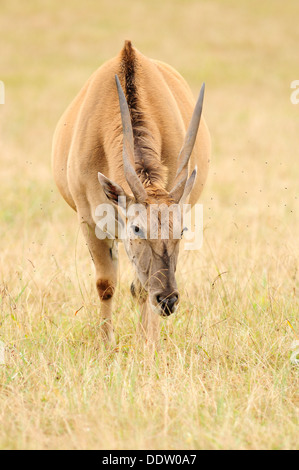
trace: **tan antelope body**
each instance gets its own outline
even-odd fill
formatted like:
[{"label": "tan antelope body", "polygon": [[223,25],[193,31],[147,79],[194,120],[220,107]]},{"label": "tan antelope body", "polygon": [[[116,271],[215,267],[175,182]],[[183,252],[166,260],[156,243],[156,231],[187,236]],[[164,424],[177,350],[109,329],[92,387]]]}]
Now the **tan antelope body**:
[{"label": "tan antelope body", "polygon": [[[108,202],[117,208],[116,218],[123,218],[121,209],[127,209],[134,203],[142,204],[148,215],[151,204],[183,204],[189,195],[189,203],[195,205],[201,193],[207,176],[210,156],[210,137],[204,118],[200,119],[203,93],[196,106],[190,89],[182,77],[169,65],[147,58],[126,41],[124,47],[118,56],[102,65],[91,77],[60,119],[54,135],[52,160],[55,181],[66,202],[77,212],[96,270],[96,284],[101,304],[101,310],[104,321],[103,331],[106,339],[113,340],[113,330],[111,320],[112,302],[117,280],[117,243],[111,238],[99,239],[95,231],[97,222],[96,209],[99,204]],[[153,338],[157,331],[159,316],[167,316],[175,311],[179,298],[175,277],[179,240],[151,239],[142,219],[135,215],[126,218],[129,227],[128,234],[124,242],[127,253],[136,271],[136,280],[131,289],[141,306],[143,328],[149,338]],[[118,207],[117,196],[126,196],[126,207]],[[192,170],[197,166],[197,178],[194,170],[188,179],[188,166]]]}]

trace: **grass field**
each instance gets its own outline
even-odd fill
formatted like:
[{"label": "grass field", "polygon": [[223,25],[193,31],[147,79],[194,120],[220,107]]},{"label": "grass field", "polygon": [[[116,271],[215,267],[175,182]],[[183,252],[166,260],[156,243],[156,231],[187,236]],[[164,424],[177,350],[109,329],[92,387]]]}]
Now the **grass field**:
[{"label": "grass field", "polygon": [[[30,0],[21,3],[16,0],[2,0],[0,21],[1,39],[0,79],[5,85],[5,104],[0,106],[0,340],[5,343],[5,364],[0,366],[0,449],[103,449],[298,449],[299,397],[299,366],[290,361],[292,343],[299,337],[298,295],[298,256],[299,106],[290,102],[290,83],[299,77],[298,48],[299,42],[298,1],[216,0],[207,1],[177,0],[135,2],[76,0],[69,2]],[[79,231],[76,216],[59,195],[52,180],[50,164],[51,141],[55,126],[61,114],[94,70],[105,61],[118,53],[125,39],[131,39],[136,47],[148,56],[170,63],[188,80],[196,96],[202,83],[206,81],[205,115],[211,131],[213,148],[211,170],[201,201],[204,205],[204,245],[199,252],[181,252],[177,281],[183,299],[178,314],[163,323],[160,350],[153,358],[136,333],[140,314],[129,293],[132,271],[123,252],[113,317],[119,349],[105,349],[100,340],[98,303],[90,258]]]}]

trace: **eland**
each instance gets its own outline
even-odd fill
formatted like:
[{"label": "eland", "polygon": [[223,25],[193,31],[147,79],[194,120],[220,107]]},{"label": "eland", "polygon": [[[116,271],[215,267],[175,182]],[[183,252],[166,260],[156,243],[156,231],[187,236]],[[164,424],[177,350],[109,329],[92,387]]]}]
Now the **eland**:
[{"label": "eland", "polygon": [[[187,200],[192,207],[199,198],[207,178],[211,148],[209,131],[202,114],[204,85],[196,104],[189,86],[179,73],[170,66],[160,61],[148,58],[126,41],[119,55],[103,64],[90,78],[60,119],[55,132],[53,141],[52,160],[54,179],[61,194],[70,207],[76,211],[95,267],[97,290],[101,306],[103,336],[106,341],[113,341],[112,304],[117,282],[118,256],[118,230],[113,238],[107,233],[97,233],[97,209],[100,204],[108,204],[115,208],[115,227],[125,224],[127,228],[123,241],[128,257],[135,269],[136,278],[131,287],[131,292],[140,305],[142,328],[147,338],[155,340],[159,330],[159,318],[168,316],[175,311],[179,302],[179,295],[175,275],[181,237],[164,239],[159,236],[153,239],[145,222],[153,205],[171,206],[176,203],[180,208]],[[130,208],[134,203],[144,208],[144,216],[130,212]]]}]

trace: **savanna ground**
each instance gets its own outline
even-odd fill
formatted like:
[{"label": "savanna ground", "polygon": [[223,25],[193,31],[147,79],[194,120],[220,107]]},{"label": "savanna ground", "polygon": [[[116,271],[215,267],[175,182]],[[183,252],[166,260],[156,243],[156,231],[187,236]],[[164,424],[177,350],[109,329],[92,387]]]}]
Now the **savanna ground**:
[{"label": "savanna ground", "polygon": [[[6,87],[6,104],[0,106],[1,137],[0,142],[0,221],[1,225],[0,280],[0,340],[5,343],[5,365],[0,366],[0,449],[86,448],[135,449],[293,449],[298,448],[299,394],[298,367],[290,361],[292,343],[299,334],[298,303],[298,139],[299,107],[290,102],[290,83],[299,77],[298,52],[299,42],[298,1],[182,1],[81,1],[2,0],[0,20],[1,67],[0,76]],[[92,72],[106,60],[118,53],[125,39],[131,39],[136,47],[147,55],[170,63],[188,80],[196,96],[202,82],[206,81],[205,114],[212,135],[213,149],[209,179],[201,200],[204,205],[204,244],[199,252],[181,252],[178,274],[178,283],[182,296],[180,311],[162,325],[160,350],[152,358],[136,333],[140,315],[129,294],[132,271],[123,252],[115,303],[114,322],[118,345],[117,350],[103,348],[99,333],[100,321],[91,260],[79,232],[76,216],[59,195],[52,180],[50,165],[51,140],[57,120]]]}]

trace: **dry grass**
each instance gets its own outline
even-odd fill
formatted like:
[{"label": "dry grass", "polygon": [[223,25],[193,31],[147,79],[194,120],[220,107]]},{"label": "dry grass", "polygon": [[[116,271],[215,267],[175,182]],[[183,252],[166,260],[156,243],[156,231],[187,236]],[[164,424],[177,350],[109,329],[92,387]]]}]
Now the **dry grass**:
[{"label": "dry grass", "polygon": [[[299,107],[290,103],[290,82],[298,77],[298,1],[207,1],[96,2],[73,0],[71,9],[67,3],[32,0],[21,6],[16,0],[3,0],[1,6],[1,78],[6,84],[6,104],[0,106],[1,207],[0,302],[0,339],[6,343],[6,366],[0,366],[0,448],[61,448],[276,449],[298,449],[298,367],[290,363],[291,345],[299,331],[298,310],[298,129]],[[213,138],[213,159],[209,180],[203,196],[205,227],[204,247],[197,253],[182,252],[178,280],[183,299],[180,312],[163,326],[160,352],[152,358],[137,337],[138,312],[129,295],[130,271],[126,257],[122,256],[119,288],[116,295],[114,321],[118,338],[118,352],[105,350],[99,340],[98,306],[89,256],[78,232],[76,218],[57,193],[50,173],[50,149],[53,130],[61,113],[96,67],[118,52],[125,38],[130,38],[143,53],[170,63],[178,69],[197,92],[203,79],[207,85],[205,112]]]}]

